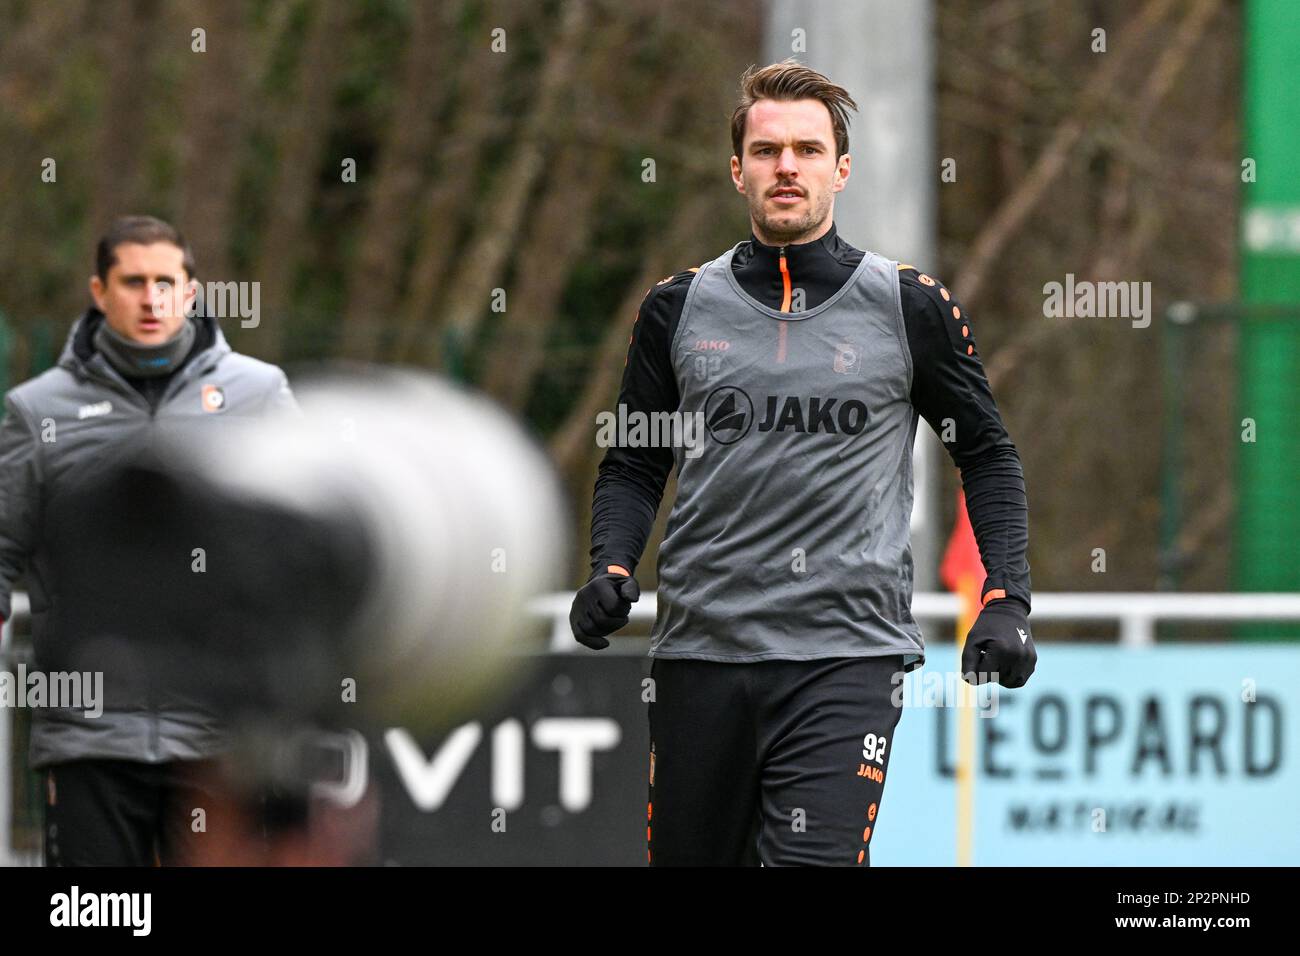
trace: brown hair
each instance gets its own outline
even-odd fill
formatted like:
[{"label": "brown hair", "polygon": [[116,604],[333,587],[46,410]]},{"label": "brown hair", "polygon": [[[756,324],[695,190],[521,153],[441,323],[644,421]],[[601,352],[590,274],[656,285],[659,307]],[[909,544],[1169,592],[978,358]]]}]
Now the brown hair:
[{"label": "brown hair", "polygon": [[107,281],[107,273],[117,261],[115,253],[116,248],[123,244],[135,244],[148,245],[161,242],[173,245],[180,249],[183,255],[183,267],[190,278],[195,276],[195,265],[191,248],[178,230],[167,222],[148,216],[123,216],[115,219],[110,226],[108,231],[97,243],[95,262],[96,273],[102,281]]},{"label": "brown hair", "polygon": [[849,151],[848,110],[857,110],[857,105],[844,88],[834,84],[825,76],[801,64],[792,57],[761,68],[751,65],[741,77],[741,99],[732,115],[731,132],[734,155],[743,160],[743,143],[748,113],[751,106],[760,99],[787,101],[812,98],[821,101],[829,111],[835,138],[836,159]]}]

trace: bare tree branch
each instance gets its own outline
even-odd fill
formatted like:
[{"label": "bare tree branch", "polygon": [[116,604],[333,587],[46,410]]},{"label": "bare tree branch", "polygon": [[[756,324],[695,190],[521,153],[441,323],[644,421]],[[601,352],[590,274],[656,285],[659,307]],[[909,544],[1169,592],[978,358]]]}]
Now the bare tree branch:
[{"label": "bare tree branch", "polygon": [[270,193],[270,208],[263,234],[263,242],[255,274],[262,284],[262,311],[267,319],[259,328],[262,356],[273,361],[281,355],[291,315],[288,310],[302,251],[309,245],[306,226],[308,213],[316,185],[316,176],[329,132],[337,73],[334,68],[346,36],[347,4],[327,3],[312,7],[313,13],[297,74],[293,98],[297,106],[286,125],[277,152],[275,185]]},{"label": "bare tree branch", "polygon": [[446,2],[435,8],[429,3],[414,4],[402,87],[388,125],[389,131],[368,196],[369,201],[361,231],[361,245],[349,272],[344,320],[343,352],[351,359],[369,360],[377,356],[380,336],[390,327],[400,292],[402,256],[412,226],[407,212],[419,194],[424,169],[446,87],[439,79],[446,71],[444,56],[447,36],[460,9],[460,3]]},{"label": "bare tree branch", "polygon": [[1079,96],[1076,110],[1062,121],[1020,185],[1002,204],[977,237],[951,286],[970,307],[978,301],[991,266],[1047,193],[1048,189],[1063,170],[1069,157],[1099,105],[1117,82],[1124,68],[1150,32],[1156,28],[1173,6],[1173,0],[1149,0],[1124,32],[1114,51],[1106,54]]},{"label": "bare tree branch", "polygon": [[[1135,106],[1135,118],[1143,126],[1168,94],[1177,76],[1186,65],[1197,41],[1220,4],[1220,0],[1198,0],[1180,26],[1173,43],[1166,48],[1149,75]],[[1114,273],[1122,262],[1135,262],[1155,238],[1163,218],[1159,211],[1140,217],[1140,228],[1131,234],[1123,256],[1108,255],[1106,250],[1118,239],[1118,225],[1113,221],[1105,231],[1100,253],[1089,274],[1109,275]],[[987,365],[987,373],[991,386],[996,389],[1000,381],[1049,337],[1055,329],[1050,323],[1041,323],[1029,333],[1019,335],[1013,344],[998,351]],[[1107,199],[1108,219],[1122,214],[1123,193],[1129,173],[1120,171]]]},{"label": "bare tree branch", "polygon": [[147,129],[147,111],[141,108],[140,96],[150,85],[150,76],[155,57],[154,45],[150,41],[149,27],[159,16],[158,0],[131,0],[109,12],[102,12],[107,21],[101,35],[100,55],[105,67],[106,100],[101,115],[94,167],[96,182],[91,213],[87,224],[93,234],[100,234],[114,216],[142,211],[140,204],[143,196],[142,165]]},{"label": "bare tree branch", "polygon": [[439,323],[434,311],[448,266],[455,261],[455,242],[463,211],[477,208],[475,180],[485,144],[503,122],[490,108],[498,91],[508,58],[491,50],[487,28],[502,27],[508,38],[525,9],[507,1],[487,4],[484,20],[466,55],[460,57],[455,84],[455,114],[438,150],[440,161],[417,214],[417,237],[413,265],[389,357],[394,362],[410,361],[423,351],[420,343]]},{"label": "bare tree branch", "polygon": [[234,217],[235,192],[239,153],[245,139],[244,132],[246,78],[247,12],[244,0],[194,0],[186,6],[190,22],[202,26],[206,32],[206,52],[191,56],[187,79],[185,135],[182,144],[183,177],[181,183],[180,220],[192,246],[199,269],[207,275],[231,279],[227,246]]},{"label": "bare tree branch", "polygon": [[[538,95],[517,139],[515,149],[499,181],[491,189],[492,200],[464,254],[456,257],[457,269],[449,285],[450,293],[445,311],[445,329],[453,347],[462,350],[471,341],[487,307],[490,290],[500,278],[529,197],[544,166],[549,142],[548,132],[559,122],[564,110],[561,94],[573,72],[574,61],[584,34],[588,11],[587,0],[566,0],[560,19],[560,26],[538,81]],[[429,336],[424,352],[432,365],[443,364],[443,337],[437,334]]]},{"label": "bare tree branch", "polygon": [[[653,284],[673,269],[667,256],[679,263],[683,255],[690,257],[706,255],[701,246],[701,235],[715,208],[711,202],[686,199],[679,204],[675,217],[663,241],[655,243],[636,279],[631,283],[613,314],[606,332],[592,360],[593,371],[572,409],[549,443],[552,459],[560,471],[572,479],[576,469],[588,460],[596,414],[610,404],[620,381],[624,365],[620,360],[626,353],[630,331],[643,298]],[[706,188],[706,184],[697,182],[696,189]],[[686,195],[695,192],[688,187]]]},{"label": "bare tree branch", "polygon": [[[589,146],[566,138],[566,143],[549,182],[553,184],[542,199],[537,214],[533,218],[519,260],[515,307],[506,311],[495,339],[497,346],[490,351],[482,383],[483,388],[516,411],[522,410],[545,360],[545,347],[571,268],[589,239],[597,199],[613,171],[618,152],[606,147],[594,153]],[[602,78],[615,68],[614,58],[622,54],[634,21],[625,15],[615,28],[601,31],[598,49],[586,58],[578,93],[586,99],[579,110],[583,114],[611,115],[615,106],[596,101]],[[682,84],[680,80],[673,89],[665,90],[652,100],[650,115],[644,117],[644,131],[657,138],[663,135],[673,116]]]}]

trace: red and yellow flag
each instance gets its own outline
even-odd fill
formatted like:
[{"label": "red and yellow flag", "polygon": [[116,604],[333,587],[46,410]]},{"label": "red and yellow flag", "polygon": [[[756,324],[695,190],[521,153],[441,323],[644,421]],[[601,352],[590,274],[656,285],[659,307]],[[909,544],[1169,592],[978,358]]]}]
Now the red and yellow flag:
[{"label": "red and yellow flag", "polygon": [[[981,594],[987,576],[968,515],[963,491],[959,490],[955,525],[940,566],[940,577],[945,586],[961,597],[961,609],[958,617],[956,633],[957,668],[960,673],[964,641],[981,609]],[[971,866],[973,858],[974,787],[975,746],[973,687],[958,679],[955,684],[960,690],[960,706],[958,710],[958,752],[956,762],[956,862],[958,866]]]}]

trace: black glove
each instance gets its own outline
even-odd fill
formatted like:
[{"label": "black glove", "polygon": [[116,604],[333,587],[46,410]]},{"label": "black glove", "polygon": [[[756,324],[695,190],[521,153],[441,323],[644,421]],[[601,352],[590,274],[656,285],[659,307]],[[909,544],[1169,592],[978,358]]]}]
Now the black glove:
[{"label": "black glove", "polygon": [[988,682],[995,673],[997,682],[1003,686],[1013,688],[1023,687],[1035,669],[1037,657],[1025,606],[1015,598],[995,600],[984,607],[966,637],[962,657],[963,678],[969,683],[980,684]]},{"label": "black glove", "polygon": [[636,579],[624,573],[605,571],[594,575],[576,594],[570,613],[570,622],[575,638],[581,643],[593,649],[603,649],[609,646],[607,636],[628,624],[631,604],[639,600],[640,592]]}]

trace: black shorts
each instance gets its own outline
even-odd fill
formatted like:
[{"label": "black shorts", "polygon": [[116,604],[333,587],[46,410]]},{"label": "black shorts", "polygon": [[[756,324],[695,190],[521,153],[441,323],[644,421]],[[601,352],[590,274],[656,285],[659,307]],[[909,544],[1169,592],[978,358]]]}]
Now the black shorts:
[{"label": "black shorts", "polygon": [[211,794],[199,784],[199,771],[211,768],[207,761],[188,761],[157,764],[111,759],[85,759],[52,765],[43,770],[45,797],[45,859],[47,866],[144,866],[185,864],[192,850],[192,841],[206,831],[195,824],[194,809],[212,807]]},{"label": "black shorts", "polygon": [[895,728],[901,716],[902,655],[884,657],[738,663],[655,659],[652,665],[653,695],[649,708],[651,745],[647,840],[651,865],[869,865],[870,838],[877,825]]}]

